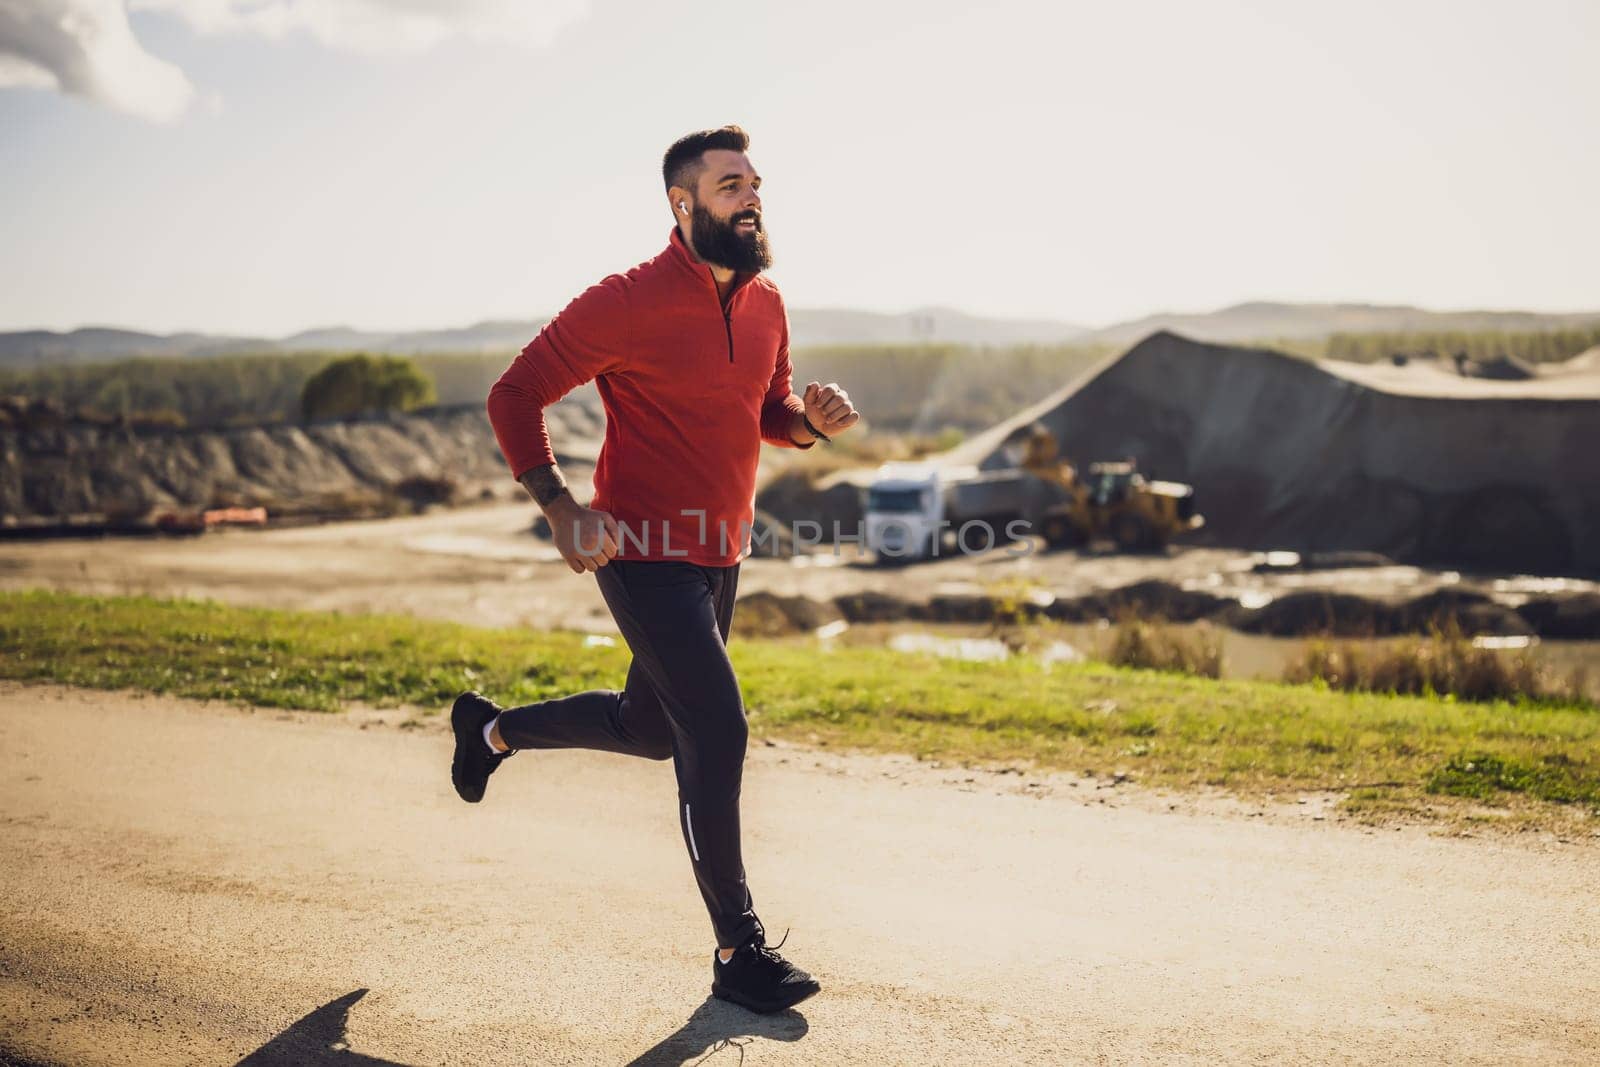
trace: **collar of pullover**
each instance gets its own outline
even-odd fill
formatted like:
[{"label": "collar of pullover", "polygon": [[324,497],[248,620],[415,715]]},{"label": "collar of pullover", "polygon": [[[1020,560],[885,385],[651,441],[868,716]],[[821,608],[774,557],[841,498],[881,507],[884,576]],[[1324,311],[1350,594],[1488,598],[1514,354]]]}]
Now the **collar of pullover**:
[{"label": "collar of pullover", "polygon": [[[679,227],[673,226],[669,238],[668,255],[702,286],[709,287],[714,296],[720,294],[709,265],[698,259],[685,240]],[[757,276],[753,273],[736,272],[734,285],[726,301],[731,305],[732,301],[747,284]]]}]

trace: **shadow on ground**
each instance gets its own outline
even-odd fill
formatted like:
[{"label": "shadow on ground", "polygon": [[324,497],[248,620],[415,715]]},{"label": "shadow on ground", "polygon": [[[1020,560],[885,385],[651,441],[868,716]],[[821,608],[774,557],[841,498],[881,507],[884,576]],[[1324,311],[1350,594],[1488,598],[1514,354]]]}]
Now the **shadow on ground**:
[{"label": "shadow on ground", "polygon": [[337,998],[307,1014],[274,1037],[261,1047],[238,1062],[235,1067],[322,1067],[327,1064],[345,1067],[406,1067],[391,1060],[366,1055],[350,1050],[344,1037],[350,1008],[368,992],[365,987]]},{"label": "shadow on ground", "polygon": [[679,1029],[629,1062],[629,1067],[680,1067],[714,1060],[718,1063],[743,1064],[744,1046],[756,1038],[788,1042],[799,1040],[809,1031],[807,1021],[798,1011],[791,1009],[770,1015],[759,1015],[709,995]]},{"label": "shadow on ground", "polygon": [[26,1057],[20,1053],[13,1051],[8,1045],[0,1044],[0,1067],[52,1067],[44,1061]]},{"label": "shadow on ground", "polygon": [[[771,1015],[759,1015],[709,996],[676,1031],[630,1061],[628,1067],[680,1067],[712,1061],[743,1064],[745,1045],[755,1038],[791,1042],[805,1036],[809,1027],[803,1015],[792,1009]],[[337,998],[305,1015],[234,1066],[246,1067],[407,1067],[391,1060],[351,1051],[345,1037],[349,1009],[369,991],[363,987]]]}]

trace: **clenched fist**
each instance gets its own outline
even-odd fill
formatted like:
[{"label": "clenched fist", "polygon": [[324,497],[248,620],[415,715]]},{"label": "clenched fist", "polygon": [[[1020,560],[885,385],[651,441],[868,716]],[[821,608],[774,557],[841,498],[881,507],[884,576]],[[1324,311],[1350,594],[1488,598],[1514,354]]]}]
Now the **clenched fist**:
[{"label": "clenched fist", "polygon": [[805,417],[817,430],[831,437],[849,428],[859,421],[860,415],[849,402],[848,394],[836,383],[821,384],[812,380],[806,387],[802,398],[805,406]]},{"label": "clenched fist", "polygon": [[620,551],[621,536],[616,521],[608,512],[583,507],[566,495],[546,512],[555,545],[569,567],[575,573],[593,572],[608,564]]}]

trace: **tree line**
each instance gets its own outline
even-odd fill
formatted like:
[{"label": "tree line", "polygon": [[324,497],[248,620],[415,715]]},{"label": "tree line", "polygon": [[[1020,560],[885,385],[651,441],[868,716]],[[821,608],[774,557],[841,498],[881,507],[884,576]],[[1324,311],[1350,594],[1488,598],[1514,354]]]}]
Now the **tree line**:
[{"label": "tree line", "polygon": [[[303,422],[389,411],[407,411],[436,403],[462,402],[481,397],[509,360],[504,356],[393,356],[384,354],[307,352],[220,356],[203,358],[138,357],[96,364],[69,364],[0,372],[0,393],[52,400],[66,408],[99,417],[136,416],[147,423],[206,428]],[[455,399],[440,394],[448,387]]]},{"label": "tree line", "polygon": [[[429,353],[406,356],[360,353],[309,352],[219,356],[207,358],[132,358],[98,364],[69,364],[0,372],[0,393],[52,399],[68,408],[106,416],[138,416],[147,422],[204,428],[298,422],[386,411],[407,411],[430,405],[481,404],[515,353]],[[1117,349],[1105,344],[978,346],[931,344],[818,346],[792,353],[797,390],[811,379],[844,383],[872,429],[926,434],[976,430],[1003,419],[1070,382]],[[1304,357],[1370,362],[1395,356],[1452,358],[1460,352],[1477,362],[1506,356],[1537,363],[1565,360],[1600,343],[1600,327],[1537,332],[1337,333],[1324,339],[1264,342],[1269,346]]]},{"label": "tree line", "polygon": [[[222,356],[196,359],[134,358],[99,364],[77,364],[0,372],[0,393],[52,399],[66,407],[100,416],[137,416],[147,423],[206,428],[300,422],[378,411],[406,411],[429,405],[481,404],[515,353],[421,354],[405,357],[321,352]],[[980,350],[965,345],[822,346],[793,353],[796,390],[812,379],[842,382],[878,429],[926,433],[986,426],[1076,377],[1112,349],[1108,346],[1013,346]]]},{"label": "tree line", "polygon": [[1508,357],[1530,363],[1548,363],[1564,361],[1600,344],[1600,326],[1531,332],[1480,331],[1334,333],[1323,339],[1306,339],[1266,343],[1311,358],[1326,358],[1365,363],[1391,359],[1397,355],[1413,358],[1434,357],[1448,361],[1461,354],[1478,363]]}]

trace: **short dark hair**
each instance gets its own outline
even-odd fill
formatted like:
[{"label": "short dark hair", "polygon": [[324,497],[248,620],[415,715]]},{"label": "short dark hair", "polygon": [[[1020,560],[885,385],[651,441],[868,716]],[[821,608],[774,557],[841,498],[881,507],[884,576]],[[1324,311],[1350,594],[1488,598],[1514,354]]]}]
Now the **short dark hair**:
[{"label": "short dark hair", "polygon": [[704,165],[702,155],[706,150],[721,149],[742,152],[749,150],[749,135],[737,125],[726,125],[720,128],[697,131],[679,138],[667,151],[663,159],[662,169],[665,186],[669,191],[673,186],[693,190]]}]

